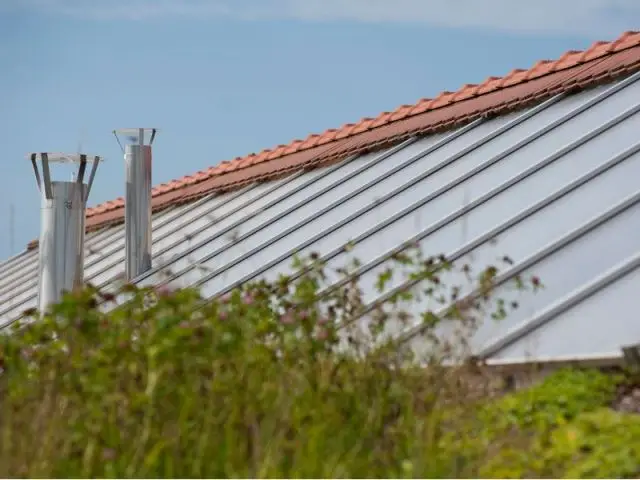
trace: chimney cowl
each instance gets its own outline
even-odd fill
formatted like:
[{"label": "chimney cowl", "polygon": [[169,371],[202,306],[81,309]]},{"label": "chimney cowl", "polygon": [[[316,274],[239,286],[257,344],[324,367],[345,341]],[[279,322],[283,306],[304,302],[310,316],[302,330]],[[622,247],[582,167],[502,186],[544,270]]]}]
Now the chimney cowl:
[{"label": "chimney cowl", "polygon": [[[81,288],[83,284],[85,219],[86,204],[101,157],[84,154],[44,153],[32,153],[27,156],[32,163],[37,185],[41,193],[41,226],[40,237],[37,243],[39,260],[38,310],[44,314],[51,305],[60,301],[64,292]],[[70,164],[77,168],[71,181],[52,180],[51,164]],[[87,165],[91,162],[92,167],[86,184],[84,181]]]},{"label": "chimney cowl", "polygon": [[125,276],[127,281],[131,281],[152,268],[152,206],[151,202],[152,182],[152,145],[157,132],[156,128],[130,128],[112,131],[124,155],[126,183],[125,198]]}]

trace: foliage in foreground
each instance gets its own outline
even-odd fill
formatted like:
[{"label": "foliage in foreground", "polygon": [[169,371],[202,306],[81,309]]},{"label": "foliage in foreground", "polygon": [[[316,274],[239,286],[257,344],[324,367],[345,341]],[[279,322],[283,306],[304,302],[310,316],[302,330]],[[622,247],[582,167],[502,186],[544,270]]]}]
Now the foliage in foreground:
[{"label": "foliage in foreground", "polygon": [[[323,289],[324,267],[314,262],[298,266],[304,274],[245,286],[215,300],[206,302],[193,290],[139,289],[125,285],[117,296],[88,289],[68,296],[40,321],[21,326],[0,342],[0,477],[405,477],[635,477],[640,473],[640,418],[608,409],[623,378],[592,371],[569,370],[557,373],[532,388],[496,397],[482,389],[484,377],[465,367],[446,367],[443,363],[464,337],[446,341],[438,333],[445,324],[465,325],[467,334],[483,317],[503,318],[506,303],[491,298],[500,273],[493,266],[478,274],[472,295],[463,295],[457,286],[444,295],[441,278],[453,268],[442,259],[413,260],[400,256],[400,264],[418,266],[403,282],[419,287],[391,290],[384,305],[365,304],[354,278],[347,276],[338,289]],[[427,359],[399,353],[384,333],[410,324],[417,315],[424,329],[422,341],[429,346]],[[385,270],[377,282],[381,294],[394,275]],[[516,287],[539,286],[538,279],[517,279]],[[427,297],[435,299],[424,311],[410,313]],[[104,309],[118,300],[116,308]]]}]

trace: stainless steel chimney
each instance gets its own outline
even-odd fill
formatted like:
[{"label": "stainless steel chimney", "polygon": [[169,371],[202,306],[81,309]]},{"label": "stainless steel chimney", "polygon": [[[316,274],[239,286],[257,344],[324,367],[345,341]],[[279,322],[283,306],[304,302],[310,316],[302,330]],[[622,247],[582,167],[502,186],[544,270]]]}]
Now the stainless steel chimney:
[{"label": "stainless steel chimney", "polygon": [[[129,282],[152,267],[152,226],[151,222],[152,214],[151,194],[152,186],[152,151],[151,147],[157,132],[156,128],[117,129],[113,132],[124,154],[126,177],[125,208],[125,275]],[[120,136],[125,140],[124,148]],[[148,137],[148,144],[144,143]]]},{"label": "stainless steel chimney", "polygon": [[[33,167],[38,187],[41,193],[41,229],[39,243],[39,285],[38,308],[41,313],[45,313],[50,306],[60,301],[64,292],[80,288],[83,284],[85,217],[86,204],[101,157],[83,154],[33,153],[29,155]],[[78,171],[73,181],[52,181],[50,163],[69,163],[78,165]],[[87,184],[83,183],[88,161],[93,162]],[[38,160],[41,164],[41,175],[38,168]]]}]

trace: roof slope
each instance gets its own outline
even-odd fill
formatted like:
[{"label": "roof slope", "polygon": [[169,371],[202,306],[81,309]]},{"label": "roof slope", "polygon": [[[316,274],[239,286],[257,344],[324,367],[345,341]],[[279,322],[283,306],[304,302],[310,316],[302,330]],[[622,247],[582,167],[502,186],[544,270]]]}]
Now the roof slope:
[{"label": "roof slope", "polygon": [[[271,179],[299,169],[313,167],[344,158],[348,156],[386,147],[419,133],[424,134],[453,128],[485,115],[499,115],[534,104],[559,93],[587,88],[632,73],[640,68],[640,32],[626,32],[613,42],[597,42],[585,51],[569,51],[555,61],[541,60],[528,70],[515,69],[504,77],[491,77],[478,85],[467,84],[455,92],[443,92],[434,99],[423,99],[413,105],[404,105],[392,112],[385,112],[374,118],[365,118],[354,124],[350,124],[299,140],[254,154],[221,163],[204,171],[155,187],[153,191],[153,205],[156,209],[197,198],[214,191],[240,187],[255,181]],[[123,218],[124,200],[119,198],[87,210],[87,227],[92,229],[105,224],[121,222]]]},{"label": "roof slope", "polygon": [[[520,296],[505,284],[500,285],[497,296],[507,301],[518,300],[521,307],[500,323],[487,322],[474,337],[472,346],[480,356],[509,363],[532,357],[540,359],[618,357],[620,346],[640,338],[640,323],[636,321],[635,293],[640,286],[640,154],[640,71],[611,83],[573,94],[561,93],[525,110],[491,118],[481,118],[452,130],[407,138],[402,143],[309,171],[299,171],[273,181],[256,183],[233,192],[220,192],[155,213],[153,221],[154,268],[136,280],[141,285],[169,284],[198,287],[207,298],[223,294],[241,283],[258,278],[272,279],[290,269],[291,255],[319,252],[333,269],[344,265],[354,256],[364,263],[358,272],[365,302],[372,308],[385,299],[374,288],[376,276],[390,265],[392,255],[405,245],[419,243],[426,255],[444,253],[455,262],[471,263],[477,272],[507,254],[514,262],[504,277],[539,275],[547,288],[535,295]],[[37,301],[37,252],[30,251],[0,266],[0,323],[8,324]],[[124,226],[120,224],[87,234],[85,279],[107,289],[124,270]],[[419,352],[424,347],[416,331],[390,324],[391,331]],[[469,284],[453,271],[441,281],[448,286],[460,285],[469,292]],[[401,276],[392,278],[391,288],[408,288]],[[414,314],[428,307],[423,303],[416,303]],[[338,275],[330,273],[329,280],[340,286]],[[364,324],[370,319],[366,314],[359,320]]]}]

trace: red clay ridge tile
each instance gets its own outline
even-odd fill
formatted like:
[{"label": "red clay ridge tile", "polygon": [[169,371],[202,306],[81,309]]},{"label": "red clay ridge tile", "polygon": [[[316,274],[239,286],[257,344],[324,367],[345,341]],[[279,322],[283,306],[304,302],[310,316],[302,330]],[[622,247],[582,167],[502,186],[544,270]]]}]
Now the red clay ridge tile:
[{"label": "red clay ridge tile", "polygon": [[207,179],[209,175],[208,172],[209,171],[198,171],[194,176],[197,181],[201,181]]},{"label": "red clay ridge tile", "polygon": [[228,161],[228,166],[226,167],[225,168],[224,172],[229,172],[237,170],[239,168],[239,164],[243,157],[236,157],[235,159]]},{"label": "red clay ridge tile", "polygon": [[255,153],[251,153],[249,157],[250,159],[249,164],[252,166],[258,163],[259,163],[260,159],[259,155],[256,155]]},{"label": "red clay ridge tile", "polygon": [[282,154],[287,155],[294,153],[299,150],[304,142],[305,141],[297,139],[292,141],[290,145],[285,150]]},{"label": "red clay ridge tile", "polygon": [[281,144],[272,151],[270,153],[266,158],[267,161],[270,160],[280,157],[286,149],[288,145]]},{"label": "red clay ridge tile", "polygon": [[392,112],[384,112],[379,115],[371,125],[370,128],[376,128],[382,125],[389,123],[392,115]]},{"label": "red clay ridge tile", "polygon": [[640,45],[640,32],[632,31],[627,31],[617,40],[613,42],[615,51],[618,51]]},{"label": "red clay ridge tile", "polygon": [[320,135],[316,134],[310,134],[303,142],[303,143],[300,148],[300,150],[304,150],[312,148],[316,146],[320,138]]},{"label": "red clay ridge tile", "polygon": [[[368,151],[381,145],[389,145],[418,133],[424,134],[457,125],[461,125],[481,115],[499,115],[543,100],[552,94],[575,91],[640,70],[640,31],[627,31],[612,42],[596,42],[584,51],[570,50],[554,61],[545,60],[538,62],[527,70],[515,69],[503,77],[489,77],[479,85],[465,84],[455,92],[443,92],[434,99],[423,98],[413,105],[402,105],[392,112],[383,112],[374,118],[365,118],[354,124],[347,124],[338,129],[330,129],[320,134],[312,134],[303,140],[295,140],[286,145],[220,163],[210,168],[154,188],[154,209],[163,208],[177,202],[199,197],[217,189],[226,190],[261,179],[266,180],[284,172],[292,171],[304,164],[313,165],[344,158],[346,152],[355,153]],[[122,221],[123,198],[118,199],[87,209],[88,224],[91,228]],[[336,146],[310,155],[302,152],[333,142]],[[601,63],[600,58],[609,58]]]},{"label": "red clay ridge tile", "polygon": [[257,164],[262,162],[266,160],[272,150],[270,149],[264,149],[264,150],[257,154],[256,158],[254,160],[254,164]]},{"label": "red clay ridge tile", "polygon": [[182,178],[179,182],[173,181],[168,182],[165,184],[165,189],[172,190],[175,186],[184,185],[191,185],[195,183],[194,176],[190,175],[191,176],[186,176]]},{"label": "red clay ridge tile", "polygon": [[[172,190],[171,185],[169,184],[161,184],[155,188],[155,193],[157,194],[161,194]],[[185,180],[184,180],[181,182],[186,184]]]},{"label": "red clay ridge tile", "polygon": [[415,107],[415,104],[406,104],[402,105],[392,112],[390,119],[391,122],[403,119],[407,117],[412,109]]},{"label": "red clay ridge tile", "polygon": [[499,88],[505,88],[516,84],[525,81],[530,70],[520,69],[515,69],[510,72],[504,77],[502,79],[499,83]]},{"label": "red clay ridge tile", "polygon": [[370,129],[375,119],[370,117],[364,117],[357,123],[351,133],[354,135],[360,133],[364,132]]},{"label": "red clay ridge tile", "polygon": [[613,43],[603,42],[596,42],[585,52],[584,61],[589,61],[606,55],[612,51],[613,47]]},{"label": "red clay ridge tile", "polygon": [[230,161],[224,161],[219,164],[219,171],[220,173],[224,173],[232,169],[232,166]]},{"label": "red clay ridge tile", "polygon": [[476,94],[479,89],[479,84],[465,84],[453,95],[453,101],[456,102],[462,101],[472,97],[476,95]]},{"label": "red clay ridge tile", "polygon": [[427,98],[422,98],[414,105],[410,112],[410,116],[419,114],[429,109],[429,105],[431,104],[432,100],[433,99]]},{"label": "red clay ridge tile", "polygon": [[443,107],[453,102],[453,98],[456,93],[448,91],[443,91],[434,99],[431,105],[431,109],[435,109]]},{"label": "red clay ridge tile", "polygon": [[249,156],[241,157],[237,157],[234,161],[234,163],[237,163],[237,169],[241,169],[249,167],[253,163],[251,163],[254,157],[251,155],[247,155]]},{"label": "red clay ridge tile", "polygon": [[317,143],[317,145],[322,145],[330,142],[334,140],[335,137],[338,132],[338,129],[328,129],[322,134],[321,134],[319,139]]},{"label": "red clay ridge tile", "polygon": [[211,167],[207,170],[208,178],[210,178],[213,176],[215,176],[221,173],[220,170],[220,166],[219,164],[212,167]]},{"label": "red clay ridge tile", "polygon": [[338,131],[334,139],[334,140],[338,140],[350,136],[352,133],[357,124],[353,123],[347,123],[342,126]]},{"label": "red clay ridge tile", "polygon": [[548,74],[554,67],[556,62],[551,60],[541,60],[536,62],[532,68],[528,71],[525,77],[526,80],[531,80],[538,77]]},{"label": "red clay ridge tile", "polygon": [[578,64],[581,60],[584,54],[585,53],[581,51],[571,50],[561,56],[559,59],[555,61],[551,71],[555,71],[563,69],[572,67]]},{"label": "red clay ridge tile", "polygon": [[478,95],[482,95],[493,91],[499,89],[502,79],[501,77],[490,76],[480,84],[479,83],[478,89],[476,93]]}]

